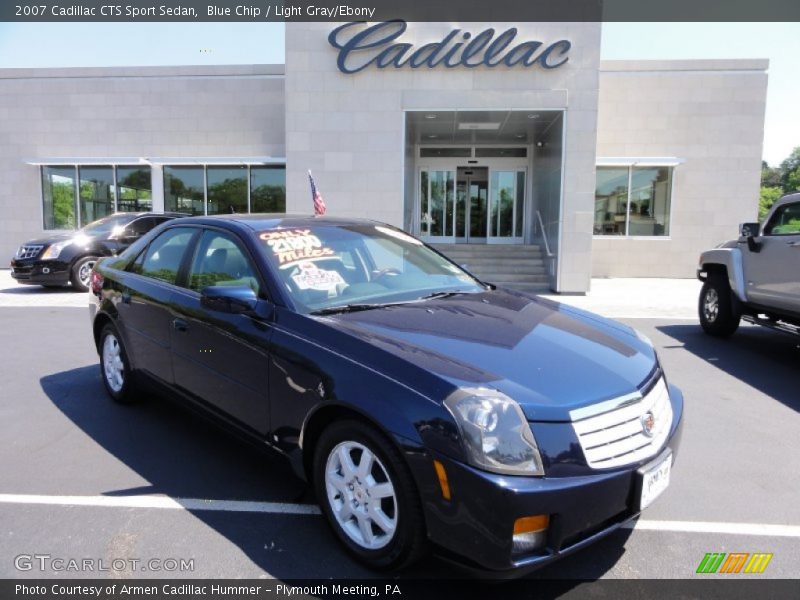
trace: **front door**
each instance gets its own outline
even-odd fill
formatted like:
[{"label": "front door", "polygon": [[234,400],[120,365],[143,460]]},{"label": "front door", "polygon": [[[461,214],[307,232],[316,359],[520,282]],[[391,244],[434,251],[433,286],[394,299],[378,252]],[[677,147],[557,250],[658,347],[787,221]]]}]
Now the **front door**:
[{"label": "front door", "polygon": [[800,270],[800,202],[787,204],[777,209],[764,228],[763,234],[760,239],[760,252],[750,252],[744,245],[742,251],[748,253],[745,262],[745,275],[748,297],[757,303],[766,306],[773,306],[789,311],[800,313],[800,283],[797,275]]},{"label": "front door", "polygon": [[272,326],[247,315],[215,312],[201,306],[201,290],[207,286],[249,286],[259,294],[261,286],[255,266],[242,244],[229,233],[217,230],[205,230],[198,243],[188,274],[187,287],[176,290],[172,298],[174,315],[171,331],[172,361],[176,385],[204,406],[235,420],[240,425],[264,437],[269,429],[269,341]]},{"label": "front door", "polygon": [[456,200],[456,243],[486,243],[487,235],[488,185],[488,167],[459,167],[457,171]]},{"label": "front door", "polygon": [[432,243],[469,243],[520,244],[524,242],[527,168],[518,160],[500,159],[488,160],[489,165],[457,166],[440,159],[418,169],[419,202],[417,206],[418,232],[423,240]]}]

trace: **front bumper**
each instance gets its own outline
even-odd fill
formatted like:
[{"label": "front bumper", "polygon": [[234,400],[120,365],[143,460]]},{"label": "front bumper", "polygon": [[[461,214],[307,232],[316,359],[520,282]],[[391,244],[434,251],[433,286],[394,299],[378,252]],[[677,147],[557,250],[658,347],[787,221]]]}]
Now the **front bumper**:
[{"label": "front bumper", "polygon": [[[429,537],[442,551],[444,557],[493,577],[517,577],[586,546],[604,537],[638,515],[638,469],[665,456],[669,452],[676,456],[681,437],[683,400],[680,391],[670,385],[670,395],[673,408],[673,423],[665,446],[655,455],[641,462],[606,471],[593,471],[585,475],[561,477],[510,477],[485,472],[443,456],[435,456],[444,464],[452,494],[451,502],[443,501],[437,487],[423,494]],[[521,517],[546,514],[551,516],[544,549],[528,555],[512,556],[512,534],[515,520]]]},{"label": "front bumper", "polygon": [[41,260],[37,259],[25,260],[12,259],[10,264],[11,268],[11,276],[20,283],[42,285],[63,285],[69,283],[70,271],[70,264],[59,260]]}]

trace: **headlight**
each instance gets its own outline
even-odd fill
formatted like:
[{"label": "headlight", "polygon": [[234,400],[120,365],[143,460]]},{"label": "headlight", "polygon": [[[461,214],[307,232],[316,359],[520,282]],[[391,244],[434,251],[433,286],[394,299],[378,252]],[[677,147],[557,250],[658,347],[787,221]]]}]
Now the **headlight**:
[{"label": "headlight", "polygon": [[56,259],[64,248],[73,243],[72,239],[59,242],[55,243],[49,246],[42,254],[41,259]]},{"label": "headlight", "polygon": [[543,475],[544,471],[539,451],[525,416],[517,402],[498,391],[481,388],[475,389],[462,389],[447,398],[444,403],[455,419],[459,428],[469,463],[478,468],[497,473],[515,475]]}]

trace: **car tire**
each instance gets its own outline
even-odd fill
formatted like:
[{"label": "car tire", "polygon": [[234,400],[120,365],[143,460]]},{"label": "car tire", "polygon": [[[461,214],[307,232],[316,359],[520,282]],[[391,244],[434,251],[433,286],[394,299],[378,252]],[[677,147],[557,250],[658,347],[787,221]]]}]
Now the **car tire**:
[{"label": "car tire", "polygon": [[120,335],[116,327],[109,322],[102,329],[99,340],[100,367],[101,375],[105,389],[109,395],[114,401],[125,404],[129,404],[135,401],[135,386],[129,359]]},{"label": "car tire", "polygon": [[[419,494],[408,467],[397,449],[379,432],[361,421],[336,421],[324,430],[316,446],[313,464],[313,485],[322,510],[335,534],[350,553],[358,560],[374,570],[398,569],[413,563],[424,554],[426,547],[424,520]],[[370,469],[363,461],[369,458]]]},{"label": "car tire", "polygon": [[739,327],[741,315],[732,296],[732,292],[726,277],[718,274],[709,276],[702,287],[699,299],[698,312],[702,329],[708,334],[719,337],[726,337],[732,335]]},{"label": "car tire", "polygon": [[70,271],[70,281],[74,289],[81,292],[88,292],[90,288],[91,272],[94,266],[98,262],[98,257],[92,256],[87,256],[79,259],[74,263]]}]

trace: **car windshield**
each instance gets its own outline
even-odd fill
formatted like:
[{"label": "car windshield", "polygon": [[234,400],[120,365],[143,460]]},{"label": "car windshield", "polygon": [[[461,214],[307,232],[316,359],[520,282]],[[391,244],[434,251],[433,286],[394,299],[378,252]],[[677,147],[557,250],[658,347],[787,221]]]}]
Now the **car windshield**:
[{"label": "car windshield", "polygon": [[95,236],[107,234],[111,234],[116,227],[123,227],[129,223],[134,217],[133,215],[123,214],[121,215],[117,214],[102,218],[83,227],[80,231],[87,235]]},{"label": "car windshield", "polygon": [[420,301],[433,296],[481,292],[487,288],[479,281],[413,237],[395,228],[374,224],[359,224],[343,226],[308,226],[276,229],[258,232],[264,251],[299,310],[309,313],[320,313],[366,309],[389,304]]}]

